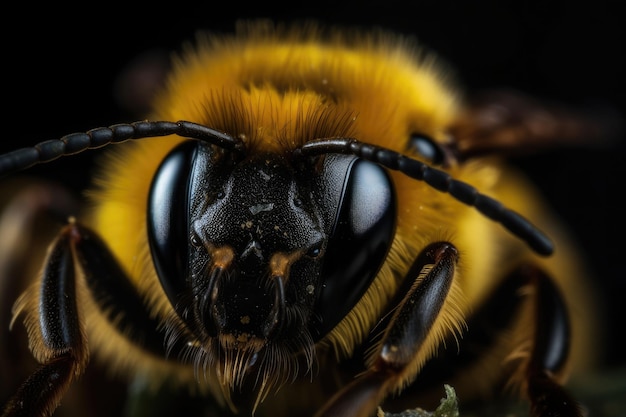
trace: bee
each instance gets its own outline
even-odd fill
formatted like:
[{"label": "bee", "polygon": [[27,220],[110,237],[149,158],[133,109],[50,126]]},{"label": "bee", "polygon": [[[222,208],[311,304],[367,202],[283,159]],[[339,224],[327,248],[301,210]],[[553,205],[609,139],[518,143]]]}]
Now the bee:
[{"label": "bee", "polygon": [[565,387],[569,377],[591,365],[595,343],[593,299],[577,249],[532,184],[507,161],[507,157],[600,136],[603,127],[577,114],[512,93],[489,94],[477,101],[468,101],[445,63],[412,40],[382,31],[365,32],[310,25],[292,27],[260,22],[241,25],[233,36],[203,35],[176,60],[166,86],[156,99],[148,119],[73,134],[0,155],[0,175],[6,176],[37,164],[107,146],[82,210],[75,210],[61,192],[50,192],[35,206],[64,215],[35,279],[14,304],[12,326],[23,319],[33,356],[41,364],[7,401],[2,416],[52,415],[70,386],[82,377],[92,356],[113,374],[143,381],[149,391],[175,386],[198,398],[210,398],[225,414],[286,416],[293,415],[364,417],[375,415],[379,406],[391,411],[436,405],[444,383],[454,386],[461,399],[485,401],[505,389],[528,401],[532,416],[582,416],[582,408]]}]

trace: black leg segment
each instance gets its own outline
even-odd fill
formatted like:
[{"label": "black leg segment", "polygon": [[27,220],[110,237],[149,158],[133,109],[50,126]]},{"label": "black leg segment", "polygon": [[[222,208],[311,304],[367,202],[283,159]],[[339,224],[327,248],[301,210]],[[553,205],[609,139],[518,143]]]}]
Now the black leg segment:
[{"label": "black leg segment", "polygon": [[50,249],[41,281],[41,290],[39,300],[39,323],[41,334],[40,343],[33,345],[33,353],[42,364],[22,385],[18,391],[10,400],[3,412],[3,417],[16,416],[50,416],[74,378],[82,373],[88,361],[88,355],[76,303],[76,286],[72,250],[73,242],[76,237],[74,225],[70,224],[63,229],[62,233]]},{"label": "black leg segment", "polygon": [[521,267],[520,273],[526,276],[535,288],[535,330],[534,343],[527,371],[527,391],[531,404],[532,414],[537,417],[551,417],[555,416],[572,417],[582,417],[582,412],[578,404],[560,384],[556,379],[556,375],[563,370],[568,358],[571,335],[569,316],[565,302],[560,292],[550,277],[545,274],[543,270],[530,266]]},{"label": "black leg segment", "polygon": [[417,359],[426,357],[427,353],[423,352],[424,343],[429,336],[433,335],[436,321],[440,316],[445,303],[448,298],[455,274],[458,252],[454,246],[446,242],[437,242],[426,247],[411,267],[404,282],[408,283],[407,288],[401,288],[399,292],[402,295],[396,303],[385,331],[367,370],[333,397],[316,416],[321,417],[339,416],[354,417],[363,417],[372,415],[382,400],[398,386],[410,379]]}]

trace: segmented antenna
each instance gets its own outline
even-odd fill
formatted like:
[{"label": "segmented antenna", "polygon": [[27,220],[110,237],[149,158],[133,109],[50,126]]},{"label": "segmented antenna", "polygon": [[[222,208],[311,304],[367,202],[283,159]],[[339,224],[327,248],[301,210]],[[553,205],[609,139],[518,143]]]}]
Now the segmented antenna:
[{"label": "segmented antenna", "polygon": [[471,185],[453,178],[446,172],[433,168],[419,161],[385,148],[361,142],[351,138],[334,138],[330,139],[321,139],[308,142],[297,151],[304,155],[311,156],[332,153],[350,154],[380,164],[386,168],[399,171],[412,178],[423,181],[435,189],[449,194],[459,201],[469,206],[473,206],[481,213],[492,220],[501,224],[513,234],[526,242],[535,251],[541,255],[547,256],[552,254],[554,249],[552,241],[542,232],[519,214],[505,207],[498,201],[480,193]]},{"label": "segmented antenna", "polygon": [[38,164],[52,161],[60,157],[72,155],[91,149],[96,149],[110,144],[123,142],[127,140],[161,136],[174,135],[186,137],[216,145],[227,150],[243,153],[245,144],[241,140],[202,125],[186,121],[171,122],[161,121],[139,121],[128,124],[118,124],[107,127],[96,128],[85,132],[69,134],[59,139],[44,141],[32,147],[26,147],[4,154],[0,156],[0,177],[25,169]]},{"label": "segmented antenna", "polygon": [[[437,190],[448,193],[461,202],[474,207],[485,216],[501,224],[512,233],[524,241],[540,255],[551,255],[554,249],[551,240],[537,228],[519,214],[505,207],[498,201],[480,193],[469,184],[452,178],[449,174],[394,151],[348,138],[335,138],[310,141],[295,152],[310,156],[332,153],[351,154],[379,164],[389,169],[397,170],[412,178],[423,181]],[[245,144],[242,140],[202,125],[186,121],[171,122],[161,121],[140,121],[128,124],[120,124],[98,128],[82,133],[74,133],[55,140],[44,141],[34,146],[19,149],[0,156],[0,177],[28,168],[37,164],[49,162],[63,156],[67,156],[127,140],[172,135],[203,141],[240,154],[244,152]]]}]

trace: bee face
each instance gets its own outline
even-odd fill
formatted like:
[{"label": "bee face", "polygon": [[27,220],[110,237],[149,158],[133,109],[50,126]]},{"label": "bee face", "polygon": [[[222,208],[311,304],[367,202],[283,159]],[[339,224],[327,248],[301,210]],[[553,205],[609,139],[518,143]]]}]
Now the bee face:
[{"label": "bee face", "polygon": [[[294,357],[300,352],[313,350],[313,344],[325,336],[361,298],[383,262],[395,230],[395,198],[390,177],[379,166],[349,157],[310,158],[263,153],[237,157],[207,145],[187,141],[169,153],[156,172],[149,196],[148,209],[149,241],[160,281],[179,317],[199,340],[198,346],[211,358],[225,357],[242,362],[241,356],[219,353],[238,351],[250,352],[242,374],[266,356]],[[272,371],[279,376],[292,366],[276,367],[272,364]],[[336,304],[338,294],[342,299],[341,309]]]}]

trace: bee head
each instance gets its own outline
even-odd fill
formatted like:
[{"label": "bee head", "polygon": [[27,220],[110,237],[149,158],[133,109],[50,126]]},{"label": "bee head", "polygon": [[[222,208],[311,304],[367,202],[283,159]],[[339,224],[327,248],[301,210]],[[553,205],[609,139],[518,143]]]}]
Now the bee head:
[{"label": "bee head", "polygon": [[[292,156],[279,153],[262,153],[239,155],[202,142],[190,141],[178,146],[166,157],[155,175],[150,194],[148,217],[149,239],[157,273],[164,289],[177,314],[203,349],[220,351],[207,356],[214,358],[232,358],[231,371],[235,363],[245,363],[239,373],[244,374],[261,363],[260,359],[283,351],[290,358],[303,351],[308,354],[310,367],[314,343],[323,338],[353,308],[370,285],[384,261],[395,231],[395,197],[390,178],[382,167],[350,155],[328,155],[321,157]],[[295,367],[285,364],[284,369]]]}]

